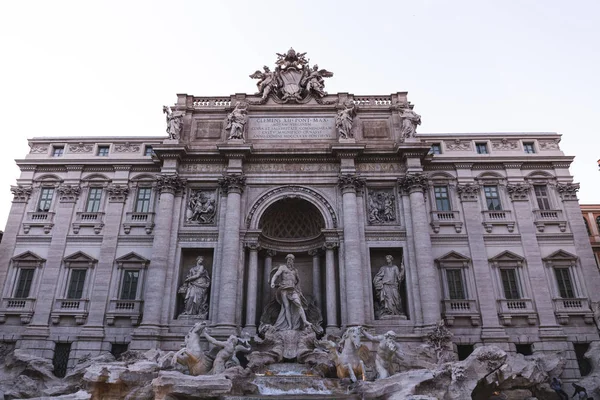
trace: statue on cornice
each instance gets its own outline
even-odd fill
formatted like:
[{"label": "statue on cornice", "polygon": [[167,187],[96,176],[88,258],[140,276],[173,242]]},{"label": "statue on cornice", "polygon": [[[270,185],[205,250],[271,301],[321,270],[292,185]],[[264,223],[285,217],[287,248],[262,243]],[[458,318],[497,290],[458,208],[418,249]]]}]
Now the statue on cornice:
[{"label": "statue on cornice", "polygon": [[415,136],[417,126],[421,124],[421,116],[413,111],[411,107],[406,107],[401,109],[402,126],[401,131],[401,138],[410,138]]},{"label": "statue on cornice", "polygon": [[166,115],[167,128],[166,131],[171,139],[180,139],[181,135],[182,128],[183,122],[183,115],[177,114],[172,113],[170,107],[166,106],[163,106],[163,111]]},{"label": "statue on cornice", "polygon": [[226,129],[230,132],[227,140],[238,139],[243,139],[247,121],[248,120],[247,113],[246,104],[244,103],[237,102],[233,111],[228,115]]},{"label": "statue on cornice", "polygon": [[296,68],[301,68],[308,63],[305,57],[306,53],[298,53],[291,47],[285,54],[277,53],[278,58],[276,62],[277,65],[284,69],[289,67]]},{"label": "statue on cornice", "polygon": [[351,131],[353,126],[353,121],[356,114],[356,104],[352,102],[347,102],[344,106],[344,108],[338,111],[335,122],[335,125],[338,131],[339,139],[345,139],[352,138],[354,137]]},{"label": "statue on cornice", "polygon": [[271,92],[277,89],[278,85],[278,78],[277,74],[278,70],[272,72],[268,66],[263,66],[264,73],[258,70],[253,73],[249,78],[256,79],[260,80],[256,83],[258,90],[257,95],[261,95],[261,100],[265,101]]},{"label": "statue on cornice", "polygon": [[301,81],[300,86],[305,88],[309,93],[315,94],[319,97],[323,97],[327,96],[327,92],[324,91],[324,77],[332,77],[334,74],[324,69],[319,70],[318,64],[315,64],[312,69],[308,69]]}]

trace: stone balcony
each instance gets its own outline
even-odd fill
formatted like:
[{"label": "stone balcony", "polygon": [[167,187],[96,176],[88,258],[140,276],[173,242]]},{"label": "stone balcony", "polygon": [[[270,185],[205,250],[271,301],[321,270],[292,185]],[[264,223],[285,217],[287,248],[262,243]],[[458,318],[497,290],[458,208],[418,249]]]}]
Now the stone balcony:
[{"label": "stone balcony", "polygon": [[0,304],[0,323],[5,323],[7,315],[15,315],[19,316],[22,323],[27,324],[30,322],[34,312],[35,302],[36,300],[32,298],[18,298],[20,299],[12,298],[3,298]]},{"label": "stone balcony", "polygon": [[113,325],[116,318],[130,318],[132,325],[138,325],[141,319],[142,315],[143,300],[122,300],[114,299],[110,301],[108,310],[106,314],[107,324],[109,325]]},{"label": "stone balcony", "polygon": [[582,316],[586,324],[593,324],[594,322],[593,314],[587,298],[554,298],[553,303],[556,317],[559,323],[564,325],[569,323],[569,316]]},{"label": "stone balcony", "polygon": [[464,299],[442,299],[443,309],[443,316],[448,326],[453,326],[455,318],[470,318],[472,326],[479,326],[481,321],[481,320],[476,300]]},{"label": "stone balcony", "polygon": [[25,234],[28,234],[32,228],[41,228],[45,234],[49,233],[54,225],[54,220],[55,212],[48,212],[40,211],[38,212],[28,212],[25,220],[23,223],[23,230]]},{"label": "stone balcony", "polygon": [[537,313],[534,307],[532,299],[497,299],[498,308],[498,312],[502,323],[508,326],[512,325],[512,318],[517,317],[525,317],[530,325],[534,325],[537,320]]},{"label": "stone balcony", "polygon": [[566,231],[567,222],[563,216],[562,210],[533,210],[534,219],[534,223],[536,227],[539,232],[544,232],[546,225],[557,225],[562,233]]},{"label": "stone balcony", "polygon": [[485,229],[487,233],[492,233],[494,226],[505,226],[509,233],[514,232],[515,222],[513,217],[511,211],[507,210],[500,210],[494,211],[489,210],[482,211],[483,223]]},{"label": "stone balcony", "polygon": [[463,223],[460,219],[459,211],[431,211],[430,216],[431,214],[431,225],[435,233],[439,233],[442,226],[453,226],[456,232],[461,234]]},{"label": "stone balcony", "polygon": [[75,221],[72,225],[73,233],[78,234],[82,228],[92,228],[95,234],[99,234],[104,226],[104,212],[77,212]]},{"label": "stone balcony", "polygon": [[89,299],[56,299],[53,309],[50,316],[53,324],[58,324],[61,317],[74,317],[77,324],[81,325],[85,323],[88,315],[88,309]]},{"label": "stone balcony", "polygon": [[129,234],[134,229],[143,229],[146,234],[151,234],[153,230],[154,226],[154,221],[155,213],[148,213],[128,212],[126,215],[126,220],[123,224],[125,234]]}]

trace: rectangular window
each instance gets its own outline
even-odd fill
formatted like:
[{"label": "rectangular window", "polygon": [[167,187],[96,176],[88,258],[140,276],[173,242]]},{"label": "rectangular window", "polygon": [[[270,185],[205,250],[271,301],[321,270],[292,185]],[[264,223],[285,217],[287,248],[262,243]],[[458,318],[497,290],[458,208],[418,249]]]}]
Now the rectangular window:
[{"label": "rectangular window", "polygon": [[449,298],[453,300],[463,300],[466,298],[462,276],[462,269],[446,269],[446,275],[448,287],[449,294]]},{"label": "rectangular window", "polygon": [[441,147],[440,143],[434,143],[432,144],[431,145],[430,152],[428,153],[433,154],[442,154]]},{"label": "rectangular window", "polygon": [[90,213],[91,212],[98,212],[100,208],[100,202],[102,195],[102,188],[90,188],[88,193],[88,197],[86,207],[86,212]]},{"label": "rectangular window", "polygon": [[517,280],[516,269],[511,268],[509,269],[502,269],[500,270],[505,299],[519,299],[521,298]]},{"label": "rectangular window", "polygon": [[570,275],[569,268],[554,268],[554,270],[557,281],[559,292],[560,298],[575,298],[572,282]]},{"label": "rectangular window", "polygon": [[478,154],[488,154],[488,152],[487,143],[476,143],[476,150]]},{"label": "rectangular window", "polygon": [[144,188],[142,187],[138,189],[136,201],[135,212],[141,213],[145,213],[149,212],[150,206],[150,201],[152,188]]},{"label": "rectangular window", "polygon": [[67,296],[68,299],[81,299],[83,295],[83,292],[87,269],[73,269],[71,272]]},{"label": "rectangular window", "polygon": [[436,204],[436,211],[450,211],[451,207],[448,192],[448,186],[434,186],[434,192]]},{"label": "rectangular window", "polygon": [[491,211],[499,211],[503,209],[501,205],[497,186],[484,186],[484,192],[486,200],[487,209]]},{"label": "rectangular window", "polygon": [[41,191],[38,206],[38,211],[45,212],[49,211],[51,206],[54,190],[54,188],[42,188]]},{"label": "rectangular window", "polygon": [[128,350],[128,343],[112,343],[111,345],[111,349],[110,353],[118,360],[121,355]]},{"label": "rectangular window", "polygon": [[123,279],[120,297],[121,300],[136,300],[138,282],[139,278],[139,270],[125,270],[123,273]]},{"label": "rectangular window", "polygon": [[60,157],[63,155],[64,151],[64,146],[53,146],[53,150],[52,155],[54,157]]},{"label": "rectangular window", "polygon": [[109,154],[109,146],[98,146],[97,156],[108,156]]},{"label": "rectangular window", "polygon": [[532,154],[536,152],[535,151],[534,144],[530,142],[531,143],[523,143],[524,152],[528,154]]},{"label": "rectangular window", "polygon": [[147,156],[152,156],[153,152],[152,146],[146,146],[144,151],[144,155]]},{"label": "rectangular window", "polygon": [[537,200],[538,208],[541,210],[547,210],[551,209],[550,202],[548,194],[547,186],[545,185],[534,185],[534,192]]},{"label": "rectangular window", "polygon": [[68,363],[70,355],[71,347],[71,343],[56,343],[54,351],[53,362],[53,366],[54,368],[53,372],[55,376],[61,378],[65,377],[67,370]]},{"label": "rectangular window", "polygon": [[35,269],[33,268],[21,268],[19,271],[19,275],[18,277],[16,290],[14,296],[16,298],[28,298],[30,293],[31,286]]}]

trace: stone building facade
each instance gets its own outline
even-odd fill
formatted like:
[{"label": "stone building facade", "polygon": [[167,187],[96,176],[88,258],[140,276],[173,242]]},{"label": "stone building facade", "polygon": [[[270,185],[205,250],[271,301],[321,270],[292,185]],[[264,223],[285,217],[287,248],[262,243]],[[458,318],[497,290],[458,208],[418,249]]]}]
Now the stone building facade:
[{"label": "stone building facade", "polygon": [[584,221],[595,258],[597,266],[600,268],[600,204],[582,204],[581,207],[582,212]]},{"label": "stone building facade", "polygon": [[[331,73],[308,68],[299,56],[278,59],[279,86],[271,83],[267,70],[259,78],[259,94],[206,97],[179,94],[175,106],[167,107],[168,137],[59,137],[30,139],[30,153],[17,161],[22,173],[13,189],[14,200],[0,250],[0,340],[13,342],[39,356],[54,358],[59,347],[72,362],[85,354],[128,349],[178,349],[189,327],[204,317],[217,338],[239,330],[255,333],[272,294],[270,271],[293,253],[303,295],[321,311],[324,331],[337,335],[344,327],[361,325],[378,332],[394,329],[402,340],[418,342],[442,318],[451,329],[459,354],[481,344],[496,344],[510,351],[531,352],[564,351],[570,360],[564,378],[579,376],[575,353],[599,338],[591,306],[600,300],[600,278],[569,170],[573,158],[559,150],[560,134],[542,133],[414,134],[420,120],[404,92],[378,96],[324,93],[322,78]],[[404,271],[398,287],[401,313],[380,313],[381,293],[372,281],[389,256]],[[188,311],[190,269],[200,256],[209,278],[204,315]],[[305,70],[298,84],[292,80],[294,70]],[[313,82],[304,79],[310,71],[320,73]]]}]

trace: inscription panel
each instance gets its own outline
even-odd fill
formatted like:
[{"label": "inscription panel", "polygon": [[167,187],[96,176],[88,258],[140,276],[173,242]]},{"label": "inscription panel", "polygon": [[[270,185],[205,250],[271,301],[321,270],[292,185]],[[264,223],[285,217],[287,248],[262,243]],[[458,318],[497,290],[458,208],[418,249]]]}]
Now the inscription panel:
[{"label": "inscription panel", "polygon": [[248,139],[255,139],[278,140],[287,139],[336,139],[335,126],[335,117],[250,117],[248,124]]}]

